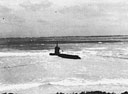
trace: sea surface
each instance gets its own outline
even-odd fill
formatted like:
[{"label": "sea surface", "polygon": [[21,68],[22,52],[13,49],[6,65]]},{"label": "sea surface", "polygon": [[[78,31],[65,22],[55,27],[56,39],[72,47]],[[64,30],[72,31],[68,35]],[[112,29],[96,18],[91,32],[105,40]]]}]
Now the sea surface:
[{"label": "sea surface", "polygon": [[[81,37],[75,36],[73,37],[70,36],[66,37],[53,37],[31,38],[6,38],[0,39],[0,92],[13,92],[21,94],[54,94],[57,92],[63,92],[67,93],[85,91],[95,90],[99,90],[119,93],[128,90],[128,36],[91,36]],[[56,56],[49,56],[49,52],[50,53],[54,52],[55,43],[58,42],[61,49],[61,53],[78,55],[82,58],[79,60],[67,59]]]}]

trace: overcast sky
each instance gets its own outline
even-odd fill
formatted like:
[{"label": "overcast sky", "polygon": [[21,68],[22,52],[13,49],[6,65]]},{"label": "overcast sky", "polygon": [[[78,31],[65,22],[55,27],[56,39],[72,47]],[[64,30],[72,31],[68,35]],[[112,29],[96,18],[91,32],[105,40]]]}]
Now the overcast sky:
[{"label": "overcast sky", "polygon": [[128,0],[0,0],[0,37],[32,37],[53,36],[77,36],[108,35],[123,35],[128,34]]}]

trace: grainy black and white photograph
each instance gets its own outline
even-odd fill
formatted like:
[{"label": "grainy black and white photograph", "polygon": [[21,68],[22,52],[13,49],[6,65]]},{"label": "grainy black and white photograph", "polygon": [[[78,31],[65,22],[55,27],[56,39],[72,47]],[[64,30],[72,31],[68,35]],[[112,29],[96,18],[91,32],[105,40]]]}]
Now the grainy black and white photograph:
[{"label": "grainy black and white photograph", "polygon": [[128,94],[128,0],[0,0],[0,94]]}]

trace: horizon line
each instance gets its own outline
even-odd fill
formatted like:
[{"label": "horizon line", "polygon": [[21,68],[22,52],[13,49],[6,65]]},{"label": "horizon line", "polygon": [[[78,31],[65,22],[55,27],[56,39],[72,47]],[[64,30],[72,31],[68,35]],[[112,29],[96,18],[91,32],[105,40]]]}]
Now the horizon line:
[{"label": "horizon line", "polygon": [[91,35],[89,36],[48,36],[36,37],[4,37],[0,38],[1,39],[16,38],[44,38],[57,37],[106,37],[119,36],[128,36],[128,35]]}]

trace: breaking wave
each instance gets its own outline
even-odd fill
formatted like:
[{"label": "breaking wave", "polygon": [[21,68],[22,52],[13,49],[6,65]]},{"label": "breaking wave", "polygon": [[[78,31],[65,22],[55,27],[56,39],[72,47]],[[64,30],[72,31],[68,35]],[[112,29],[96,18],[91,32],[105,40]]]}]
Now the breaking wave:
[{"label": "breaking wave", "polygon": [[0,52],[0,57],[4,57],[15,56],[30,56],[43,55],[49,53],[46,51],[41,51],[39,52]]},{"label": "breaking wave", "polygon": [[10,90],[23,90],[31,88],[40,86],[41,85],[43,84],[41,83],[26,83],[24,84],[16,84],[12,85],[0,84],[0,91],[4,91],[7,90],[5,91]]},{"label": "breaking wave", "polygon": [[7,84],[3,85],[5,84],[0,84],[0,91],[15,90],[24,90],[32,88],[37,87],[44,85],[48,85],[63,86],[67,86],[71,87],[78,86],[84,86],[82,87],[87,86],[100,86],[98,85],[103,86],[101,85],[105,86],[103,85],[109,86],[107,85],[114,86],[128,86],[128,79],[122,79],[124,78],[116,79],[103,79],[96,81],[91,80],[87,80],[75,78],[66,78],[68,79],[64,79],[59,81],[43,82],[45,83],[41,82],[33,83],[17,84],[5,85]]},{"label": "breaking wave", "polygon": [[91,86],[96,85],[121,85],[128,86],[128,79],[122,79],[124,78],[118,79],[103,79],[96,81],[87,80],[74,78],[69,78],[56,82],[51,82],[50,84],[56,85],[69,86],[84,86],[93,85]]}]

